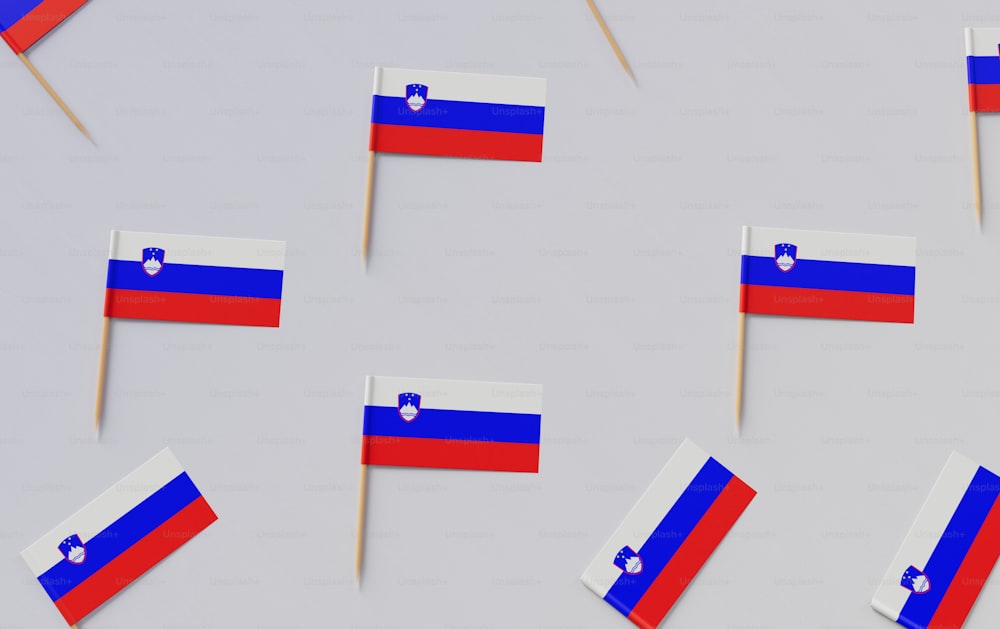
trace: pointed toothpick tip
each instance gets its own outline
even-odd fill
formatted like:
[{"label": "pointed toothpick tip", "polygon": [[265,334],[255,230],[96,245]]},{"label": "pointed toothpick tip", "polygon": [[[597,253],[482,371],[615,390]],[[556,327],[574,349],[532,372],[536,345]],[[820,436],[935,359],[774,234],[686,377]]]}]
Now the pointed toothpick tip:
[{"label": "pointed toothpick tip", "polygon": [[622,51],[617,43],[608,26],[593,0],[587,0],[587,3],[594,17],[623,68],[630,77],[635,85],[638,86],[636,79]]}]

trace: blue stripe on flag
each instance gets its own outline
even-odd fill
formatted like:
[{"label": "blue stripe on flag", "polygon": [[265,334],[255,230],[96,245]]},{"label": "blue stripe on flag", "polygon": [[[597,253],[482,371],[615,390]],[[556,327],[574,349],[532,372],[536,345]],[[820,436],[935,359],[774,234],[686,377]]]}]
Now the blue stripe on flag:
[{"label": "blue stripe on flag", "polygon": [[542,135],[544,125],[544,107],[459,101],[428,100],[424,109],[418,112],[412,112],[402,97],[390,97],[373,95],[372,123],[408,126],[502,132]]},{"label": "blue stripe on flag", "polygon": [[7,30],[43,1],[41,0],[3,0],[0,3],[0,32]]},{"label": "blue stripe on flag", "polygon": [[742,261],[741,284],[795,288],[820,289],[904,295],[913,295],[915,284],[915,267],[847,262],[809,260],[799,259],[790,271],[784,272],[777,267],[773,257],[753,256],[744,255]]},{"label": "blue stripe on flag", "polygon": [[503,413],[497,412],[421,408],[417,417],[408,423],[399,416],[397,407],[365,406],[363,434],[369,436],[397,437],[536,444],[540,444],[540,414]]},{"label": "blue stripe on flag", "polygon": [[159,273],[152,277],[146,275],[139,261],[109,260],[107,283],[107,288],[131,290],[277,299],[281,298],[283,271],[279,270],[193,265],[166,262]]},{"label": "blue stripe on flag", "polygon": [[968,83],[972,84],[1000,84],[1000,55],[994,55],[992,56],[967,56]]},{"label": "blue stripe on flag", "polygon": [[930,589],[922,594],[910,594],[899,615],[901,625],[904,618],[918,627],[926,627],[940,603],[1000,492],[1000,477],[980,466],[923,570],[930,583]]},{"label": "blue stripe on flag", "polygon": [[[621,574],[603,598],[627,617],[632,610],[680,547],[734,475],[713,458],[709,458],[692,481],[673,505],[650,536],[637,551],[643,561],[643,571],[637,575]],[[614,558],[608,557],[609,563]]]},{"label": "blue stripe on flag", "polygon": [[[78,565],[62,560],[37,578],[52,600],[56,601],[86,579],[91,576],[201,495],[186,473],[182,473],[148,497],[92,538],[84,541],[86,552],[85,562]],[[75,532],[67,531],[67,536]]]}]

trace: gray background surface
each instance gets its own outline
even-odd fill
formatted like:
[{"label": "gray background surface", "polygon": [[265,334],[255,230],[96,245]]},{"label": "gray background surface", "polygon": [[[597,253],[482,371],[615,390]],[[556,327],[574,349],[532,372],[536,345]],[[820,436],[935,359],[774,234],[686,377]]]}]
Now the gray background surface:
[{"label": "gray background surface", "polygon": [[[759,490],[757,498],[666,619],[671,628],[849,628],[893,626],[868,607],[870,597],[952,448],[997,469],[1000,226],[1000,117],[979,116],[986,205],[983,233],[977,232],[972,204],[963,26],[1000,24],[994,3],[846,3],[602,2],[605,16],[637,74],[638,89],[627,79],[583,1],[476,3],[180,2],[141,7],[123,0],[93,0],[29,55],[89,128],[99,147],[87,144],[12,54],[0,55],[0,313],[0,413],[0,628],[59,627],[62,620],[17,555],[21,549],[168,444],[220,515],[219,521],[83,623],[88,628],[598,628],[630,625],[579,583],[578,575],[686,435]],[[539,382],[545,386],[540,475],[380,468],[371,469],[365,578],[359,594],[352,578],[364,374]],[[765,317],[749,319],[744,435],[734,437],[732,414],[740,224],[909,235],[919,238],[915,326]],[[118,320],[113,325],[104,432],[96,444],[91,427],[109,229],[287,239],[282,326],[274,329]],[[358,261],[372,70],[377,65],[547,77],[548,87],[544,161],[538,164],[379,155],[372,249],[367,275]],[[1000,616],[1000,589],[989,582],[966,626],[993,627]]]}]

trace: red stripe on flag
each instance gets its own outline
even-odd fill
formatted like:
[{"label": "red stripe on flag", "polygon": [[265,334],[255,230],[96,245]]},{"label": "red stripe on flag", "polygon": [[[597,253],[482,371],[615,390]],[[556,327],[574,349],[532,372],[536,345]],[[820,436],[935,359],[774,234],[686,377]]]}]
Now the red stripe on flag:
[{"label": "red stripe on flag", "polygon": [[362,459],[363,464],[519,472],[538,472],[540,445],[536,444],[435,439],[376,436],[363,436]]},{"label": "red stripe on flag", "polygon": [[969,93],[970,111],[977,112],[1000,112],[1000,85],[996,84],[968,84]]},{"label": "red stripe on flag", "polygon": [[757,492],[734,475],[644,594],[627,617],[633,622],[644,629],[655,629],[755,496]]},{"label": "red stripe on flag", "polygon": [[56,606],[70,625],[76,623],[134,581],[144,573],[217,519],[216,515],[203,497],[199,497],[114,559],[97,572],[55,602]]},{"label": "red stripe on flag", "polygon": [[[962,626],[978,595],[1000,555],[1000,499],[993,505],[932,617],[926,629],[957,629]],[[931,587],[935,587],[932,580]]]},{"label": "red stripe on flag", "polygon": [[280,299],[161,292],[118,289],[106,289],[106,297],[104,315],[110,317],[173,321],[278,327],[280,315]]},{"label": "red stripe on flag", "polygon": [[847,291],[777,287],[754,285],[742,285],[740,311],[748,313],[891,322],[914,323],[914,296]]},{"label": "red stripe on flag", "polygon": [[434,128],[397,125],[372,124],[370,136],[370,151],[457,157],[541,162],[543,135],[471,130]]},{"label": "red stripe on flag", "polygon": [[84,4],[87,0],[44,0],[0,35],[16,53],[22,53],[26,51],[40,39]]}]

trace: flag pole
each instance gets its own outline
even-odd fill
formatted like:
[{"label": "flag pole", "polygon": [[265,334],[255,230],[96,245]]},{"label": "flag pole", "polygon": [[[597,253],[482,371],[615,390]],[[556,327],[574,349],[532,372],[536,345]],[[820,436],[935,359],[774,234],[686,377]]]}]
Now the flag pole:
[{"label": "flag pole", "polygon": [[364,209],[364,217],[362,247],[362,259],[363,265],[366,265],[370,234],[371,214],[374,169],[375,163],[375,151],[370,149],[369,154],[366,189]]},{"label": "flag pole", "polygon": [[977,115],[976,111],[970,111],[970,116],[971,138],[974,185],[974,195],[977,223],[980,231],[982,227],[982,201],[981,180],[979,150],[977,123]]},{"label": "flag pole", "polygon": [[96,145],[93,139],[81,122],[33,65],[23,52],[16,54],[19,58],[62,110],[85,136],[89,140]]},{"label": "flag pole", "polygon": [[629,65],[622,52],[595,4],[593,0],[587,0],[588,5],[608,41],[612,47],[618,59],[628,75],[633,81],[637,85],[635,77]]},{"label": "flag pole", "polygon": [[100,353],[96,401],[94,422],[95,434],[99,439],[99,433],[102,414],[104,392],[105,388],[105,379],[110,321],[110,317],[106,316],[104,318]]},{"label": "flag pole", "polygon": [[749,254],[750,227],[743,225],[741,239],[741,281],[738,321],[737,356],[737,363],[735,397],[735,424],[737,436],[739,435],[741,424],[744,371],[745,345],[746,311],[747,306],[746,299],[745,271],[743,257]]},{"label": "flag pole", "polygon": [[736,432],[739,436],[741,423],[743,383],[745,336],[745,330],[746,312],[740,312],[738,316],[737,364],[735,403],[735,410]]},{"label": "flag pole", "polygon": [[356,585],[360,586],[360,580],[363,551],[363,543],[365,523],[367,488],[367,464],[362,462],[360,473],[359,507],[357,525],[356,555],[355,568],[355,581]]}]

